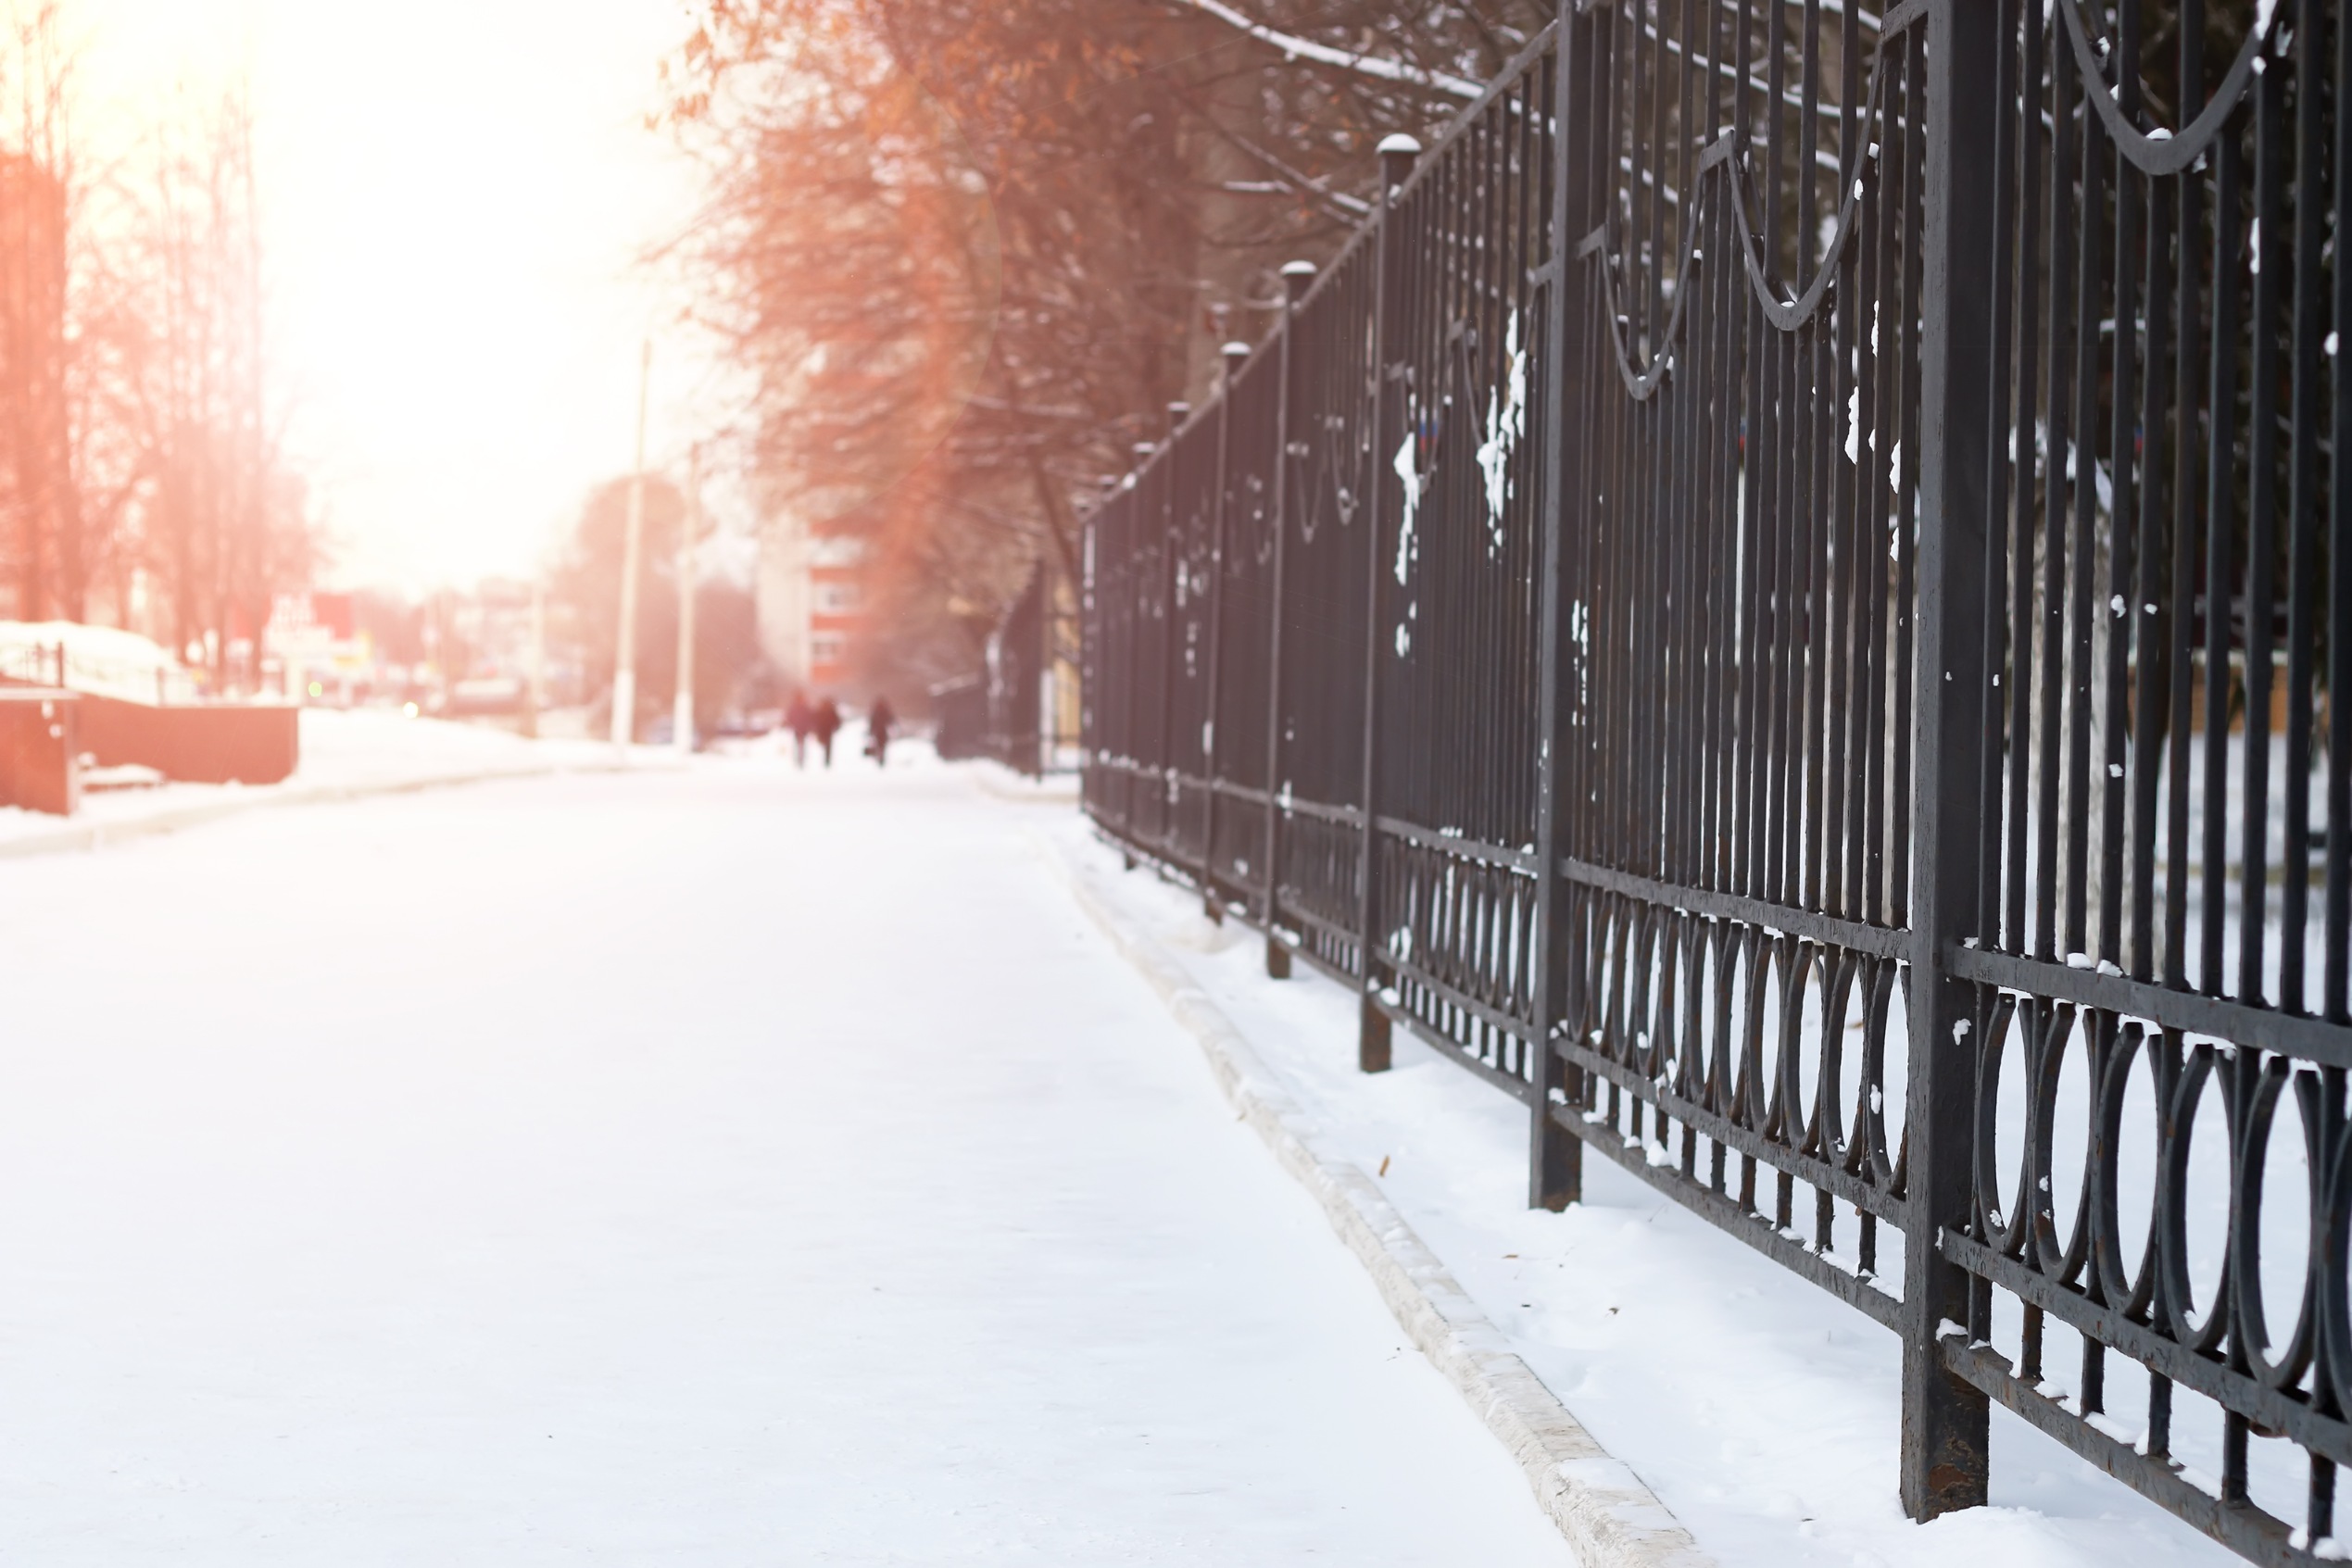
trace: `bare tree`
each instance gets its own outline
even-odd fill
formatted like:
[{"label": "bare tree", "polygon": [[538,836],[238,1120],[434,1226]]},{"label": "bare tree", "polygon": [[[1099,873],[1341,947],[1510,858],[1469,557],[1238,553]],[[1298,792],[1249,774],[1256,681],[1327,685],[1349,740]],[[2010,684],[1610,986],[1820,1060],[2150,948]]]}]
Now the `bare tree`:
[{"label": "bare tree", "polygon": [[[754,379],[752,461],[771,492],[800,508],[854,496],[836,523],[874,537],[886,572],[877,599],[902,637],[953,640],[1012,597],[1040,553],[1075,576],[1078,515],[1103,474],[1126,469],[1134,444],[1163,433],[1170,400],[1201,397],[1214,383],[1222,342],[1263,332],[1285,260],[1327,257],[1363,217],[1379,137],[1393,130],[1431,133],[1549,19],[1538,0],[1243,6],[1237,0],[709,0],[677,80],[674,121],[712,163],[712,204],[685,246],[714,324]],[[954,375],[903,347],[927,331],[952,334]],[[865,483],[835,490],[843,464],[866,469]]]},{"label": "bare tree", "polygon": [[306,581],[316,553],[302,483],[284,469],[266,395],[261,257],[250,109],[241,93],[230,93],[207,112],[190,114],[155,132],[145,159],[130,255],[130,306],[139,334],[125,361],[144,471],[153,479],[142,496],[143,556],[166,588],[174,641],[183,648],[200,645],[217,672],[224,672],[230,643],[239,635],[258,641],[275,593]]}]

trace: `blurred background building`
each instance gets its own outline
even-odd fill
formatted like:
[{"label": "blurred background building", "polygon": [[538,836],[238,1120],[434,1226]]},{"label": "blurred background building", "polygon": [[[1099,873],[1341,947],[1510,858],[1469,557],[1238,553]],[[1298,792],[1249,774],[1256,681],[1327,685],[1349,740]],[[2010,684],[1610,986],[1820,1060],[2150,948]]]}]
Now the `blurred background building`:
[{"label": "blurred background building", "polygon": [[786,694],[795,686],[812,695],[864,696],[860,658],[872,610],[869,591],[870,548],[865,539],[844,533],[813,531],[795,519],[781,518],[763,531],[755,590],[760,646]]}]

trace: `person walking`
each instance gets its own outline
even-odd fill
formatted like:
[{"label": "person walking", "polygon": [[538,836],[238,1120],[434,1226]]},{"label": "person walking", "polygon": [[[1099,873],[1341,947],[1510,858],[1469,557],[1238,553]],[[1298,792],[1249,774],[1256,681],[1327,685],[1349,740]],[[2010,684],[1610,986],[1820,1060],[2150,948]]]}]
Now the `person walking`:
[{"label": "person walking", "polygon": [[896,715],[886,696],[878,695],[871,708],[868,719],[867,752],[875,761],[878,767],[887,767],[887,752],[892,728],[896,721]]},{"label": "person walking", "polygon": [[796,687],[786,715],[786,724],[793,737],[796,766],[805,767],[805,754],[807,742],[815,723],[816,711],[810,703],[804,691]]},{"label": "person walking", "polygon": [[834,739],[843,721],[839,709],[832,697],[826,696],[816,704],[811,718],[811,728],[821,745],[824,766],[829,769],[832,763]]}]

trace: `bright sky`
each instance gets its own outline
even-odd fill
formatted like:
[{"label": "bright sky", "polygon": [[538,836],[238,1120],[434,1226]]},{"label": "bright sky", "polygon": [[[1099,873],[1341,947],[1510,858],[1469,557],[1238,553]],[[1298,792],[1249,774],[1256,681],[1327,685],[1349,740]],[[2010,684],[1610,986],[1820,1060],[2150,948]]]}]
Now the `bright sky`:
[{"label": "bright sky", "polygon": [[253,92],[273,361],[296,463],[312,481],[339,548],[334,580],[423,586],[528,569],[542,558],[591,484],[631,465],[639,342],[655,335],[652,463],[673,462],[718,415],[711,383],[673,321],[677,303],[633,266],[645,245],[677,230],[695,205],[696,171],[643,118],[660,102],[657,68],[690,29],[685,0],[418,0],[366,7],[347,0],[68,0],[69,35],[81,38],[81,121],[104,144],[157,117],[181,82],[200,101],[241,76]]}]

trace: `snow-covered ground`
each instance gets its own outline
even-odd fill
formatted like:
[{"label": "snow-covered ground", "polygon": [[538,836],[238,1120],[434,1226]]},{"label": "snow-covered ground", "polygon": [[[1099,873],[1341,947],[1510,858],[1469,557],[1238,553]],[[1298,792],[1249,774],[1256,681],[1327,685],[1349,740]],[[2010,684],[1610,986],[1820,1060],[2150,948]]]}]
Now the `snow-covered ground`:
[{"label": "snow-covered ground", "polygon": [[[535,773],[567,768],[607,769],[623,765],[614,748],[606,744],[571,740],[530,740],[491,726],[406,717],[393,710],[306,709],[301,711],[298,768],[290,778],[275,785],[168,784],[146,787],[87,790],[79,814],[70,819],[0,805],[0,845],[79,835],[83,829],[120,827],[227,809],[273,797],[332,797],[339,793],[402,787],[503,773]],[[671,756],[664,748],[633,747],[627,766],[663,766]]]},{"label": "snow-covered ground", "polygon": [[1525,1211],[1518,1107],[1402,1036],[1392,1073],[1352,1072],[1352,1000],[1323,979],[1263,980],[1253,935],[1205,922],[1195,900],[1092,843],[1062,785],[937,764],[918,742],[878,775],[845,739],[833,771],[796,771],[766,742],[681,767],[657,751],[615,775],[610,749],[376,714],[307,713],[303,772],[269,791],[179,786],[96,797],[94,812],[154,813],[497,773],[535,774],[472,788],[252,813],[94,854],[0,859],[0,1563],[1065,1562],[1566,1564],[1514,1465],[1403,1338],[1312,1204],[1218,1099],[1196,1047],[1079,912],[1034,844],[1042,831],[1202,984],[1339,1147],[1360,1163],[1591,1433],[1636,1471],[1724,1564],[2216,1564],[2236,1561],[1999,1411],[1994,1412],[1994,1507],[1912,1527],[1894,1500],[1894,1339],[1595,1159],[1584,1204],[1562,1216]]},{"label": "snow-covered ground", "polygon": [[[1402,1335],[1313,1204],[1222,1103],[1195,1047],[1080,913],[1027,835],[1056,813],[989,797],[915,748],[905,769],[798,772],[777,759],[702,759],[688,769],[553,777],[240,815],[190,832],[0,867],[0,1562],[70,1565],[655,1564],[1566,1564],[1515,1466]],[[1398,1144],[1401,1180],[1486,1182],[1508,1149],[1443,1175],[1434,1143]],[[1543,1234],[1602,1237],[1629,1217],[1600,1207]],[[1407,1069],[1375,1094],[1426,1077],[1440,1112],[1472,1086]],[[350,730],[349,768],[381,781],[394,765]],[[1576,1380],[1571,1393],[1630,1386],[1647,1368]]]},{"label": "snow-covered ground", "polygon": [[[1915,1527],[1902,1516],[1896,1491],[1899,1349],[1894,1336],[1692,1215],[1602,1158],[1585,1159],[1586,1201],[1556,1216],[1525,1209],[1525,1116],[1520,1105],[1399,1032],[1393,1071],[1370,1077],[1354,1071],[1354,997],[1303,967],[1287,983],[1264,980],[1256,934],[1207,922],[1196,896],[1141,872],[1120,875],[1117,855],[1067,819],[1050,830],[1099,889],[1184,966],[1322,1126],[1327,1145],[1381,1177],[1383,1191],[1527,1361],[1604,1447],[1627,1462],[1727,1568],[1862,1564],[1866,1568],[2088,1568],[2128,1561],[2139,1568],[2233,1563],[2240,1561],[1996,1407],[1993,1418],[1993,1505]],[[2257,1457],[2265,1471],[2292,1472],[2289,1446],[2265,1442]],[[2179,1443],[2218,1442],[2218,1423],[2175,1428]],[[2133,1397],[2134,1374],[2118,1361],[2108,1374],[2122,1404]],[[2049,1365],[2070,1365],[2055,1337]]]}]

